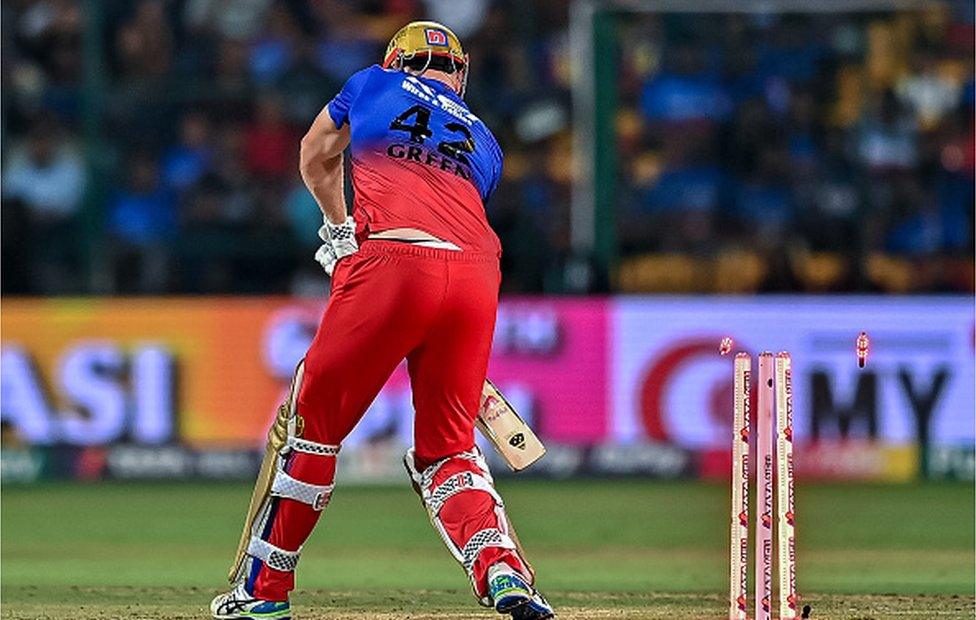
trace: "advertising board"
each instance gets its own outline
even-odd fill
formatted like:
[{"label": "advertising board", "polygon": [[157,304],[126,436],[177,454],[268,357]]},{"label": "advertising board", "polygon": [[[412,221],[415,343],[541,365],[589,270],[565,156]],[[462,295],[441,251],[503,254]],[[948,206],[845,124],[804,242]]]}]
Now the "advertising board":
[{"label": "advertising board", "polygon": [[[960,297],[769,297],[753,298],[626,297],[618,298],[509,298],[500,305],[489,374],[551,449],[536,473],[555,476],[583,475],[726,476],[729,469],[728,441],[731,425],[731,358],[717,355],[721,338],[732,337],[739,351],[788,350],[793,356],[798,476],[816,478],[910,480],[920,472],[933,477],[972,477],[976,414],[973,300]],[[283,298],[5,300],[3,309],[0,402],[6,473],[68,472],[73,476],[147,477],[216,476],[251,471],[247,453],[260,447],[272,414],[283,397],[294,367],[312,340],[325,301]],[[399,367],[344,445],[342,471],[351,478],[375,479],[399,472],[399,457],[412,442],[413,410],[405,366]],[[857,368],[853,342],[862,329],[871,335],[871,353],[866,368]]]}]

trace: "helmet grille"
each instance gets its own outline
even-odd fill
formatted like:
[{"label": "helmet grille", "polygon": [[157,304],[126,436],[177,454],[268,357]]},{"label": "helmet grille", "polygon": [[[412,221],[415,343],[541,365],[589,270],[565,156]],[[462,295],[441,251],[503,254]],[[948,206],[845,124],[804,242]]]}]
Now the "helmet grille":
[{"label": "helmet grille", "polygon": [[402,66],[413,70],[421,71],[426,69],[440,71],[450,74],[463,69],[464,64],[451,56],[441,55],[429,55],[421,52],[416,54],[410,58],[404,58]]}]

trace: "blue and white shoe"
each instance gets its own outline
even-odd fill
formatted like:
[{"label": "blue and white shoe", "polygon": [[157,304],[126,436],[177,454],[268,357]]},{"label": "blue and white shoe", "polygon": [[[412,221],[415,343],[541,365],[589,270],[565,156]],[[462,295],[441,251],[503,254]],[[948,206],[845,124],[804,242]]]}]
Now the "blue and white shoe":
[{"label": "blue and white shoe", "polygon": [[228,592],[217,596],[213,599],[210,606],[212,617],[216,620],[253,620],[257,619],[274,620],[290,620],[291,616],[289,602],[283,602],[267,601],[255,598],[247,592],[242,583]]},{"label": "blue and white shoe", "polygon": [[497,612],[503,614],[511,614],[513,620],[542,620],[555,617],[554,611],[542,595],[534,587],[527,583],[523,576],[502,561],[489,568],[488,575],[489,595]]}]

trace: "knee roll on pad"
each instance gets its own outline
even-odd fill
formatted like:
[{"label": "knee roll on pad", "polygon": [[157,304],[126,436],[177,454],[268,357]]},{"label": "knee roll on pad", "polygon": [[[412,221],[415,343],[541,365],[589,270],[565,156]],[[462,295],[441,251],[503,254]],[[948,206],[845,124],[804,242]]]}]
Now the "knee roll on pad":
[{"label": "knee roll on pad", "polygon": [[[438,461],[421,471],[416,470],[413,447],[406,454],[403,461],[433,525],[449,550],[462,567],[470,580],[476,596],[483,605],[492,606],[485,587],[474,573],[474,566],[480,554],[487,549],[496,548],[508,550],[517,555],[525,567],[529,566],[522,558],[521,550],[512,535],[502,500],[495,488],[486,461],[476,446],[472,451],[460,453]],[[464,540],[460,540],[462,528],[462,523],[445,523],[440,514],[448,502],[475,493],[489,495],[494,503],[494,526],[478,530]]]}]

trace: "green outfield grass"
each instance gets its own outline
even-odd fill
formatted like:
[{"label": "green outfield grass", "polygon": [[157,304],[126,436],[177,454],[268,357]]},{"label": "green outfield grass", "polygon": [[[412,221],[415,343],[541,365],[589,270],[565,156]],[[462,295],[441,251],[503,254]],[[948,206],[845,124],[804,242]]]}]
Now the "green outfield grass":
[{"label": "green outfield grass", "polygon": [[[248,484],[118,484],[5,487],[2,496],[2,618],[203,618],[208,600],[222,585],[250,490]],[[728,488],[724,485],[630,481],[554,482],[512,481],[499,484],[517,528],[540,576],[540,584],[567,618],[719,618],[724,612],[727,587]],[[798,585],[805,602],[813,606],[815,618],[972,618],[974,602],[974,492],[972,484],[933,484],[909,486],[801,485],[797,497]],[[339,488],[303,555],[295,600],[301,618],[492,618],[493,614],[474,607],[463,576],[438,539],[408,485],[391,488]]]}]

